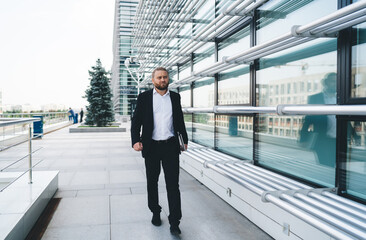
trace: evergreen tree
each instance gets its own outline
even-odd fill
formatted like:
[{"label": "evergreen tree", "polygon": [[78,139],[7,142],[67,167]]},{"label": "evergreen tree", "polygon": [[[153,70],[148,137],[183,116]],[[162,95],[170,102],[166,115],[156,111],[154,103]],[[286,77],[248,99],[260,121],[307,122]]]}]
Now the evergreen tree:
[{"label": "evergreen tree", "polygon": [[89,106],[86,107],[87,110],[85,123],[88,125],[95,125],[99,127],[105,126],[109,124],[114,121],[114,115],[112,101],[112,95],[110,85],[110,79],[108,76],[109,74],[102,66],[100,59],[96,60],[96,66],[92,66],[92,70],[89,71],[90,79],[90,85],[86,91],[85,90],[87,101],[89,102]]}]

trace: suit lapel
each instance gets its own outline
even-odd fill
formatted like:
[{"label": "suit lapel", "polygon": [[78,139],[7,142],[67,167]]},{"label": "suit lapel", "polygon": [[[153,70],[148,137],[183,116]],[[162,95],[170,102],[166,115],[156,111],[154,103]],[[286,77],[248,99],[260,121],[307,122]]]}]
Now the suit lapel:
[{"label": "suit lapel", "polygon": [[146,104],[147,104],[147,114],[148,112],[147,116],[152,124],[152,126],[154,126],[153,115],[153,90],[150,90],[149,93],[148,100]]},{"label": "suit lapel", "polygon": [[172,111],[173,121],[173,125],[174,131],[176,131],[176,127],[175,125],[176,121],[175,117],[176,119],[176,98],[174,96],[174,92],[173,94],[170,90],[170,95],[172,106]]}]

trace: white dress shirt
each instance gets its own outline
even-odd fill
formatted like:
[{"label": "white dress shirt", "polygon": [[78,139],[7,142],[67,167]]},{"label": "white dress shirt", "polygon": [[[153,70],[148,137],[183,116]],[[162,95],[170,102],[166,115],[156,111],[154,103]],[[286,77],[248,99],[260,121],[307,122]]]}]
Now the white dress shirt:
[{"label": "white dress shirt", "polygon": [[173,136],[174,136],[172,106],[169,89],[162,97],[157,91],[154,87],[153,92],[153,109],[154,127],[152,135],[152,140],[165,140]]}]

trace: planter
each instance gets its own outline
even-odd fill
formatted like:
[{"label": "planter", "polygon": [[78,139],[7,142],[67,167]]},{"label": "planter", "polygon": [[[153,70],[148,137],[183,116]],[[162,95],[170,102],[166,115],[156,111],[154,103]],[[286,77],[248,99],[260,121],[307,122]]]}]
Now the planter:
[{"label": "planter", "polygon": [[70,127],[69,129],[69,133],[87,133],[104,132],[126,132],[126,128],[116,127]]}]

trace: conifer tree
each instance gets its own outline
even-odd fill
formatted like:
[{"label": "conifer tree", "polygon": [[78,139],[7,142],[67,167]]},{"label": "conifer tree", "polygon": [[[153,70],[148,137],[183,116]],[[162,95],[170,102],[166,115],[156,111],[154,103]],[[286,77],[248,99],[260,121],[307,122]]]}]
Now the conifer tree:
[{"label": "conifer tree", "polygon": [[114,114],[112,102],[112,95],[110,85],[110,79],[108,76],[109,74],[102,66],[100,59],[96,60],[96,66],[92,66],[92,70],[89,71],[90,79],[90,85],[86,91],[85,91],[87,100],[89,104],[86,108],[87,110],[85,123],[88,125],[95,125],[99,127],[110,125],[114,120]]}]

